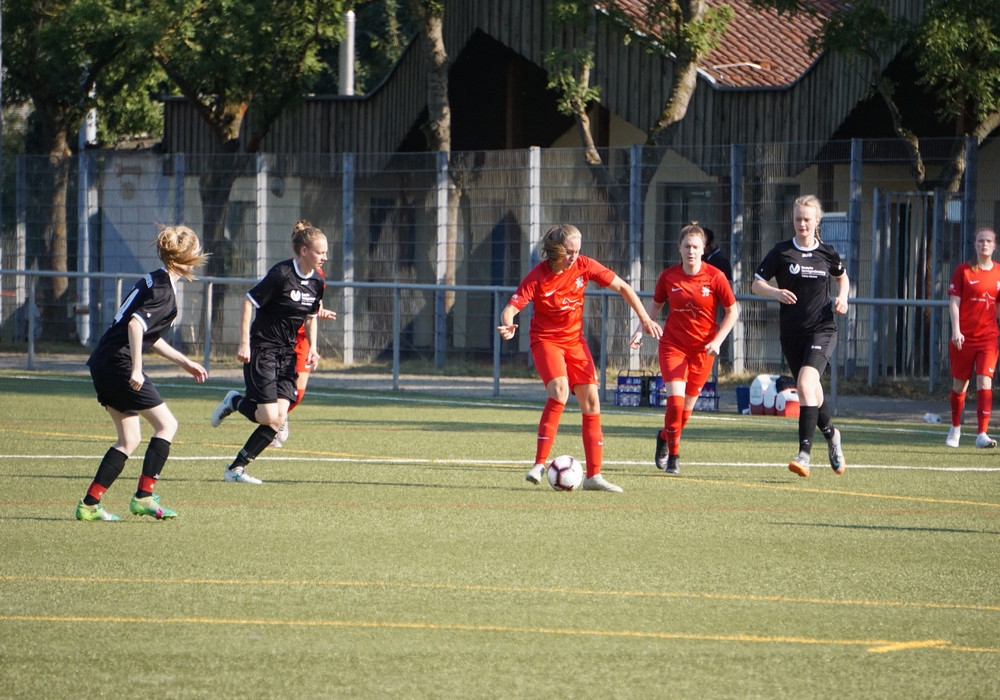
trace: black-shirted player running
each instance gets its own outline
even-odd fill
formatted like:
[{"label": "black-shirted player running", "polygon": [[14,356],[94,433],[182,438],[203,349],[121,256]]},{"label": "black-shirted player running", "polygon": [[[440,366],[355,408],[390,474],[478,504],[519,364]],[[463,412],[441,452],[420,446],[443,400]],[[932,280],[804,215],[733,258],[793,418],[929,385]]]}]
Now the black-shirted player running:
[{"label": "black-shirted player running", "polygon": [[103,335],[87,362],[99,401],[105,408],[116,426],[117,440],[103,457],[93,481],[76,509],[76,519],[87,521],[117,521],[121,519],[102,508],[101,499],[123,470],[126,462],[141,440],[140,415],[150,423],[154,431],[146,450],[136,492],[130,502],[130,513],[162,519],[177,517],[174,511],[161,507],[153,489],[168,458],[171,444],[178,427],[177,421],[143,370],[143,354],[152,351],[183,368],[200,383],[207,379],[206,369],[169,345],[161,336],[171,325],[177,314],[175,286],[180,277],[190,278],[193,268],[203,263],[207,256],[203,253],[196,232],[185,226],[162,228],[156,240],[157,253],[164,267],[147,274],[137,282],[117,311],[111,325]]},{"label": "black-shirted player running", "polygon": [[[293,235],[292,242],[295,257],[275,264],[261,281],[249,291],[244,302],[241,317],[241,337],[236,356],[244,363],[245,395],[230,390],[212,413],[211,424],[216,428],[225,417],[236,411],[258,425],[224,473],[224,481],[257,484],[263,481],[246,473],[246,466],[268,447],[287,418],[288,406],[296,400],[296,335],[304,322],[310,342],[308,364],[315,365],[320,358],[316,350],[316,315],[320,308],[325,286],[324,280],[319,270],[327,260],[327,240],[322,231],[313,227],[305,227]],[[257,312],[251,324],[254,308]]]},{"label": "black-shirted player running", "polygon": [[[836,474],[842,474],[846,467],[839,430],[833,426],[821,383],[822,374],[832,359],[837,340],[837,327],[834,314],[846,314],[848,306],[849,280],[838,253],[833,246],[823,243],[819,236],[819,224],[823,213],[818,197],[805,194],[795,200],[793,213],[795,237],[774,246],[757,268],[752,288],[755,293],[778,300],[781,304],[779,317],[781,349],[796,381],[800,405],[798,454],[789,464],[789,469],[803,478],[809,475],[812,443],[817,426],[827,440],[830,465]],[[831,276],[838,287],[836,296],[831,300],[829,284]],[[778,286],[767,283],[772,277]]]}]

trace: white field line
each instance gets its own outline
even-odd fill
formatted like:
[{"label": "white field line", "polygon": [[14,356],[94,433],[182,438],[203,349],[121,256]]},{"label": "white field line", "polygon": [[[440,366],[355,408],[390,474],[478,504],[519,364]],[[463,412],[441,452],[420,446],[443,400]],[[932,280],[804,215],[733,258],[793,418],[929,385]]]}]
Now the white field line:
[{"label": "white field line", "polygon": [[[279,454],[269,451],[255,461],[262,462],[292,462],[362,464],[390,464],[398,466],[412,465],[503,466],[520,467],[531,466],[531,460],[465,459],[443,459],[396,457],[335,457],[313,456],[301,457]],[[851,464],[848,469],[931,471],[957,473],[961,472],[994,473],[1000,472],[1000,467],[921,467],[909,465],[863,465]],[[82,455],[0,454],[0,460],[20,460],[24,461],[41,460],[100,460],[103,454]],[[685,466],[700,467],[772,468],[787,469],[787,463],[753,462],[684,462]],[[198,456],[171,456],[170,461],[217,461],[227,457],[218,455]],[[650,466],[649,461],[603,461],[604,466]]]},{"label": "white field line", "polygon": [[[346,390],[317,389],[308,390],[308,396],[319,396],[332,399],[343,398],[358,400],[371,400],[376,393],[379,401],[425,405],[467,406],[488,408],[541,409],[542,402],[504,402],[466,398],[448,398],[430,395],[412,396],[389,395],[377,392],[357,393]],[[944,436],[947,432],[942,428],[893,427],[884,423],[874,425],[853,424],[850,419],[836,419],[836,425],[846,424],[851,426],[852,432],[936,435]],[[192,390],[211,390],[214,394],[223,395],[230,389],[238,390],[243,387],[236,385],[207,387],[189,382],[172,382],[156,381],[156,386]],[[604,405],[601,414],[609,415],[639,417],[657,417],[663,412],[647,409],[622,409],[618,407]],[[715,414],[707,412],[696,412],[691,419],[697,421],[736,422],[746,420],[746,416],[727,414]],[[92,384],[89,378],[35,376],[31,375],[15,375],[11,378],[35,381],[78,382]],[[777,425],[797,426],[796,419],[777,417],[764,417],[758,419],[771,421]],[[578,412],[579,408],[570,403],[566,407],[566,413]],[[739,463],[732,466],[744,466]]]}]

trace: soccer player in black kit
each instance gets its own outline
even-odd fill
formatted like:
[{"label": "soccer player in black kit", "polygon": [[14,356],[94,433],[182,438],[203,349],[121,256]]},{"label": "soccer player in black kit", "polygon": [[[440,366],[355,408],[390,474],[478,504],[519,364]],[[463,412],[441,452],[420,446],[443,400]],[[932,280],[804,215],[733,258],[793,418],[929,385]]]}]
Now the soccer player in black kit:
[{"label": "soccer player in black kit", "polygon": [[146,450],[136,492],[130,502],[130,512],[136,515],[147,515],[160,519],[177,517],[175,512],[160,506],[159,496],[153,494],[153,489],[168,458],[171,444],[178,427],[177,421],[143,370],[143,354],[152,351],[183,368],[199,382],[207,380],[206,369],[166,343],[161,336],[171,325],[177,314],[175,286],[180,277],[190,278],[194,267],[202,264],[206,258],[195,232],[186,226],[162,228],[156,240],[157,253],[165,267],[149,273],[136,283],[117,311],[111,325],[102,337],[87,362],[99,401],[105,408],[116,426],[117,441],[106,453],[86,494],[76,507],[76,519],[86,521],[117,521],[121,519],[102,508],[101,499],[123,470],[126,462],[141,440],[140,415],[150,423],[154,431]]},{"label": "soccer player in black kit", "polygon": [[[823,243],[819,236],[819,224],[823,213],[818,197],[805,195],[795,199],[793,214],[795,237],[774,246],[757,268],[752,288],[755,293],[778,300],[781,304],[779,319],[782,352],[796,381],[800,405],[798,454],[789,464],[789,470],[804,478],[809,476],[813,438],[818,427],[827,441],[830,465],[836,474],[841,475],[846,467],[839,430],[833,426],[821,383],[822,374],[832,359],[837,339],[837,327],[834,314],[846,314],[848,306],[849,280],[838,253],[833,246]],[[837,287],[837,295],[831,300],[829,284],[832,277]],[[768,283],[773,277],[777,286]]]},{"label": "soccer player in black kit", "polygon": [[296,400],[296,335],[304,322],[310,343],[308,364],[315,365],[320,358],[316,350],[316,315],[320,308],[325,286],[320,270],[327,260],[327,238],[318,228],[305,227],[294,232],[291,243],[296,257],[275,264],[261,281],[249,291],[244,302],[241,317],[241,337],[236,356],[244,363],[245,395],[230,390],[211,415],[211,425],[216,428],[225,417],[236,411],[258,426],[224,473],[224,481],[260,485],[261,480],[246,473],[246,466],[269,446],[286,419],[289,405]]}]

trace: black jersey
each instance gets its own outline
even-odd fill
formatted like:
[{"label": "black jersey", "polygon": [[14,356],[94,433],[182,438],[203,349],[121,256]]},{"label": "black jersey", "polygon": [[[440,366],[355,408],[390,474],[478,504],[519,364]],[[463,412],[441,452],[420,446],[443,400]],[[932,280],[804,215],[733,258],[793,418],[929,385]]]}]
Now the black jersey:
[{"label": "black jersey", "polygon": [[131,354],[128,337],[128,324],[133,317],[143,325],[142,351],[147,353],[151,347],[172,324],[177,314],[175,290],[167,270],[162,268],[147,274],[136,283],[116,313],[112,324],[103,335],[87,362],[88,366],[102,365],[106,367],[115,366],[131,372]]},{"label": "black jersey", "polygon": [[251,345],[258,348],[294,348],[298,331],[308,316],[314,316],[319,310],[325,287],[324,278],[314,270],[309,276],[302,276],[294,260],[289,259],[275,264],[258,284],[248,292],[247,297],[256,308],[256,315],[251,327]]},{"label": "black jersey", "polygon": [[802,336],[824,331],[836,331],[836,323],[829,289],[830,277],[839,277],[846,273],[839,255],[833,246],[822,242],[810,250],[800,249],[793,239],[776,244],[757,268],[756,276],[765,281],[774,278],[779,288],[787,289],[794,293],[797,299],[796,304],[780,304],[780,335],[785,336]]}]

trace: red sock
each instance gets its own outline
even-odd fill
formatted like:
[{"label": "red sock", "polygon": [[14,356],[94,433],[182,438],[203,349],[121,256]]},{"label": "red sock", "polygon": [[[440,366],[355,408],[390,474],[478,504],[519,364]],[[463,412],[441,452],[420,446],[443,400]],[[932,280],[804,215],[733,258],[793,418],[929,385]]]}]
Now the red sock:
[{"label": "red sock", "polygon": [[682,430],[686,427],[687,423],[693,412],[693,409],[688,409],[684,408],[682,416]]},{"label": "red sock", "polygon": [[152,493],[157,482],[154,478],[144,475],[140,475],[138,483],[137,492]]},{"label": "red sock", "polygon": [[660,435],[666,440],[668,448],[669,455],[678,455],[681,436],[684,420],[684,403],[685,399],[683,395],[667,396],[667,402],[664,423],[664,430]]},{"label": "red sock", "polygon": [[966,392],[959,393],[953,390],[950,393],[951,419],[951,425],[954,427],[958,427],[961,423],[961,419],[966,397]]},{"label": "red sock", "polygon": [[96,482],[93,482],[88,489],[87,495],[95,499],[99,502],[102,498],[107,489]]},{"label": "red sock", "polygon": [[543,409],[538,428],[535,459],[535,464],[544,464],[548,458],[558,430],[559,423],[566,404],[549,397]]},{"label": "red sock", "polygon": [[296,397],[294,402],[289,405],[288,412],[289,412],[299,404],[304,396],[305,392],[305,388],[301,389],[296,389]]},{"label": "red sock", "polygon": [[588,478],[600,473],[603,454],[603,436],[602,432],[600,414],[582,414],[582,434],[585,454],[586,472]]},{"label": "red sock", "polygon": [[977,411],[978,433],[986,433],[988,429],[992,405],[992,389],[977,390]]}]

